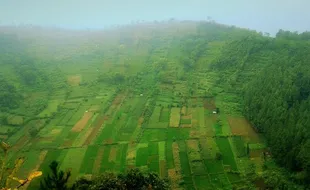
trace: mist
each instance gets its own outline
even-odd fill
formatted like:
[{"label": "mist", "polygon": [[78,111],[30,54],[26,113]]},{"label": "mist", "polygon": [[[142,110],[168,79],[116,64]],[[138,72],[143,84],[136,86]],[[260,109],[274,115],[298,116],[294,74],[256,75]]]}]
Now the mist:
[{"label": "mist", "polygon": [[282,1],[276,0],[267,0],[255,1],[237,0],[233,1],[227,0],[193,0],[189,1],[181,0],[172,0],[168,1],[160,0],[154,1],[134,0],[130,1],[112,0],[106,0],[102,1],[96,0],[70,0],[66,1],[56,0],[52,1],[42,0],[28,0],[24,1],[10,0],[0,0],[0,25],[36,25],[48,27],[57,27],[73,29],[97,29],[108,28],[117,25],[122,25],[146,21],[159,21],[173,18],[179,20],[206,20],[211,18],[217,22],[230,25],[235,25],[241,27],[274,34],[280,29],[302,32],[310,29],[310,12],[307,10],[310,5],[310,1],[304,0],[299,0],[295,1],[287,0]]}]

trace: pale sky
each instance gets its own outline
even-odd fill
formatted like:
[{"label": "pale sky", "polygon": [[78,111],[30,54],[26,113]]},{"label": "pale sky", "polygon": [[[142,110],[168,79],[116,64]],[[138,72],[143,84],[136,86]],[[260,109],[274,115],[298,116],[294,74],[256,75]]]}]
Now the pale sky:
[{"label": "pale sky", "polygon": [[214,20],[220,23],[239,26],[265,32],[275,33],[280,29],[303,32],[307,30],[310,31],[310,0],[0,0],[0,25],[9,25],[30,24],[44,26],[52,26],[77,29],[94,28],[102,28],[117,24],[128,24],[132,21],[141,20],[150,21],[159,20],[166,20],[170,18],[174,18],[180,20],[206,20],[207,16],[211,16]]}]

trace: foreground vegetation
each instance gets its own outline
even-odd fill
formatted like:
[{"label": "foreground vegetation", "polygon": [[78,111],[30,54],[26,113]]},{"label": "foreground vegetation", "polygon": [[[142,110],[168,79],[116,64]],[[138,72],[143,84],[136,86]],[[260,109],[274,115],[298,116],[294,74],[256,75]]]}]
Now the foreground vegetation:
[{"label": "foreground vegetation", "polygon": [[[101,181],[96,177],[101,173],[112,171],[117,173],[110,176],[115,180],[134,167],[144,172],[155,172],[162,178],[169,178],[171,189],[246,189],[257,188],[302,189],[309,186],[309,118],[309,67],[306,63],[309,58],[309,33],[298,34],[280,31],[275,38],[252,31],[210,22],[184,22],[170,21],[161,23],[147,23],[104,31],[69,31],[38,28],[1,28],[0,45],[0,100],[0,140],[13,145],[7,157],[9,161],[6,167],[14,168],[14,162],[18,157],[23,163],[16,174],[20,178],[24,178],[34,171],[42,171],[44,176],[34,179],[22,187],[30,189],[38,189],[42,180],[47,178],[50,163],[56,159],[62,171],[70,170],[69,187],[82,177]],[[11,182],[12,187],[17,185]]]}]

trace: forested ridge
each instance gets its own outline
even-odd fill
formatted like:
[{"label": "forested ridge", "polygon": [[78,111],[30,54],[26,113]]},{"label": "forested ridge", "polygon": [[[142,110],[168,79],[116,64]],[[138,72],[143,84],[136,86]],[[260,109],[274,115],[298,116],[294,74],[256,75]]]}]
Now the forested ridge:
[{"label": "forested ridge", "polygon": [[[58,29],[46,29],[38,27],[0,28],[0,126],[10,129],[0,133],[0,141],[16,144],[24,152],[38,155],[38,150],[49,151],[48,156],[54,159],[61,153],[60,164],[66,157],[69,148],[68,155],[87,148],[90,155],[90,161],[95,162],[94,155],[100,155],[99,146],[105,146],[104,151],[129,150],[121,156],[112,156],[104,158],[108,166],[102,164],[100,171],[106,171],[108,167],[120,167],[121,161],[116,164],[109,160],[118,159],[125,155],[126,167],[139,166],[143,169],[154,163],[141,159],[147,155],[154,160],[159,159],[158,146],[150,143],[159,141],[167,144],[167,152],[180,151],[181,163],[177,162],[178,156],[168,155],[161,161],[173,160],[168,169],[182,168],[175,175],[183,175],[181,179],[173,179],[178,185],[189,189],[202,183],[201,178],[211,188],[221,188],[252,189],[253,185],[273,189],[309,189],[310,172],[310,32],[299,33],[280,30],[275,37],[254,31],[220,24],[214,22],[168,21],[161,23],[149,23],[125,26],[105,31],[69,31]],[[249,140],[233,130],[234,121],[236,126],[247,125],[247,121],[242,123],[245,116],[253,128],[267,139],[268,149],[264,149],[263,140]],[[126,153],[138,151],[140,160],[134,163],[126,157]],[[214,141],[205,155],[202,138]],[[89,122],[84,123],[85,128],[74,127],[89,116]],[[181,131],[171,130],[175,118],[181,121],[176,128]],[[131,151],[127,142],[137,143],[137,150]],[[78,159],[80,165],[87,165],[86,156]],[[72,172],[75,176],[85,174],[86,169]],[[251,157],[251,144],[259,154]],[[41,169],[45,172],[49,172],[47,160]],[[34,190],[39,184],[31,184]],[[197,141],[196,147],[189,144]],[[205,168],[205,173],[198,170]],[[263,185],[257,185],[261,180]],[[156,151],[149,151],[155,147]]]},{"label": "forested ridge", "polygon": [[293,178],[299,182],[303,181],[308,182],[310,178],[310,131],[309,127],[310,121],[310,61],[310,43],[309,32],[298,34],[280,30],[277,34],[275,38],[265,37],[258,35],[248,36],[242,39],[231,42],[223,47],[223,53],[218,60],[213,63],[212,67],[218,71],[222,77],[219,82],[227,84],[229,89],[241,94],[244,100],[243,113],[255,127],[266,135],[271,152],[273,156],[279,164],[287,168],[296,172]]}]

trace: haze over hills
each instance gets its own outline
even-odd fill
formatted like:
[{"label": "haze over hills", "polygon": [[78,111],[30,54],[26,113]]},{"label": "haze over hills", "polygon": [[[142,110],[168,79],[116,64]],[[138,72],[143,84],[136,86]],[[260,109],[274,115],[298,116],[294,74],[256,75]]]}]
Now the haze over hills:
[{"label": "haze over hills", "polygon": [[[170,20],[162,22],[148,22],[118,27],[105,30],[76,30],[36,27],[0,27],[0,140],[11,145],[8,155],[8,167],[14,167],[14,161],[21,156],[24,162],[15,174],[19,178],[24,179],[34,170],[41,170],[44,175],[27,184],[27,189],[38,189],[41,181],[49,172],[48,166],[52,160],[57,160],[62,170],[71,169],[72,174],[68,184],[72,184],[81,176],[96,176],[101,173],[111,171],[123,173],[132,168],[138,168],[142,171],[157,173],[161,178],[170,178],[171,189],[249,189],[254,188],[277,189],[305,189],[309,187],[310,167],[309,115],[310,75],[309,58],[310,32],[297,33],[281,30],[274,37],[254,31],[217,23],[213,21],[184,21]],[[2,187],[4,182],[0,180]]]}]

